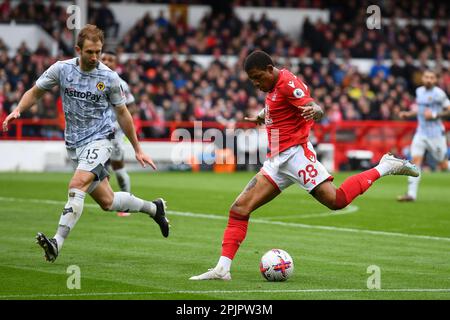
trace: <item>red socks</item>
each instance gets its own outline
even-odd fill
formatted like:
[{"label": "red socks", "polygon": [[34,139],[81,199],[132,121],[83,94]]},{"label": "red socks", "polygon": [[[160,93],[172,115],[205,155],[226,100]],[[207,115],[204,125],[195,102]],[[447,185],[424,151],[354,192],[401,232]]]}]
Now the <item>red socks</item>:
[{"label": "red socks", "polygon": [[229,259],[233,259],[240,245],[244,240],[246,236],[248,224],[249,216],[243,216],[236,213],[230,210],[228,223],[224,233],[222,244],[222,256],[228,257]]},{"label": "red socks", "polygon": [[[346,207],[355,198],[366,191],[371,186],[373,182],[380,178],[380,173],[375,169],[371,169],[366,171],[365,171],[347,178],[336,191],[336,202],[335,202],[337,209]],[[245,239],[247,232],[249,216],[244,216],[230,210],[228,223],[224,233],[222,244],[222,251],[221,256],[224,256],[230,259],[233,259],[241,244]]]},{"label": "red socks", "polygon": [[379,177],[380,179],[380,173],[374,168],[355,175],[351,176],[345,180],[342,184],[336,191],[336,201],[335,203],[338,210],[345,207],[350,203],[359,195],[364,193]]}]

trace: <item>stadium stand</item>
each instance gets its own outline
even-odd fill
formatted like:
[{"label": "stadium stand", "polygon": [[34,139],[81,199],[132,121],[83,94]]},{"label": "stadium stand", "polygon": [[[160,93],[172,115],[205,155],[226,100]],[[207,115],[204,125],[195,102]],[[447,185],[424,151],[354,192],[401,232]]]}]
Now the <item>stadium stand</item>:
[{"label": "stadium stand", "polygon": [[[255,48],[263,49],[277,58],[295,57],[296,59],[284,60],[284,64],[298,74],[311,86],[314,98],[325,108],[326,116],[322,121],[324,125],[348,120],[396,120],[398,111],[412,108],[414,88],[418,86],[422,70],[430,66],[428,60],[443,61],[450,60],[450,23],[442,23],[450,10],[448,4],[435,1],[422,3],[403,1],[398,2],[387,1],[382,4],[388,20],[381,30],[367,30],[364,23],[351,23],[367,16],[358,2],[351,1],[343,5],[335,1],[272,1],[273,6],[294,7],[326,8],[330,10],[330,23],[305,21],[298,39],[282,32],[275,21],[263,14],[244,21],[234,15],[207,13],[197,27],[189,27],[183,19],[173,20],[161,13],[145,14],[121,39],[117,51],[122,57],[118,72],[128,82],[137,101],[137,108],[132,113],[142,138],[162,138],[169,134],[164,122],[197,120],[218,122],[227,126],[242,120],[244,116],[253,114],[263,107],[263,95],[255,91],[242,70],[242,57]],[[38,24],[58,41],[60,50],[58,57],[50,57],[48,48],[41,46],[32,53],[24,42],[14,56],[8,56],[6,44],[0,39],[0,107],[5,115],[12,109],[26,89],[31,86],[39,74],[55,61],[73,55],[71,35],[65,27],[66,14],[61,5],[54,1],[16,2],[16,7],[6,0],[0,7],[0,18],[2,22],[12,21]],[[120,28],[106,1],[89,6],[89,22],[107,21],[106,30],[114,36]],[[51,112],[46,105],[57,104],[56,91],[23,117],[31,119],[59,119],[61,111]],[[44,137],[57,137],[61,131],[30,126],[23,133]],[[373,58],[373,65],[368,74],[359,71],[350,61],[354,58]],[[441,67],[440,86],[450,93],[450,73],[443,63]],[[267,1],[234,1],[235,6],[264,6]],[[423,24],[409,18],[399,24],[407,12],[418,19],[433,19],[433,24]],[[198,53],[214,57],[209,64],[201,65],[195,57]],[[238,58],[232,63],[224,63],[222,57],[232,55]],[[141,126],[142,121],[152,121],[156,124],[150,128]],[[195,1],[203,5],[209,1]]]}]

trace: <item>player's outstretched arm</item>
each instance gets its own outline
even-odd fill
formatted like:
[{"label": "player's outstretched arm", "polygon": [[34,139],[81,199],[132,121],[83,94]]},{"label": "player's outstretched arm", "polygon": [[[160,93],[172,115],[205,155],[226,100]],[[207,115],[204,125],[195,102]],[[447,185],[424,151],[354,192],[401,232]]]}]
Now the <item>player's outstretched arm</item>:
[{"label": "player's outstretched arm", "polygon": [[324,113],[321,107],[313,101],[312,101],[304,105],[299,107],[302,111],[302,115],[305,119],[306,120],[311,120],[317,121],[321,119],[324,115]]},{"label": "player's outstretched arm", "polygon": [[144,153],[138,141],[135,129],[133,122],[132,117],[125,104],[123,104],[114,108],[116,112],[118,122],[120,126],[129,140],[133,147],[135,151],[135,156],[137,161],[144,167],[146,167],[146,164],[150,165],[153,169],[157,170],[156,166],[152,160],[151,157]]},{"label": "player's outstretched arm", "polygon": [[21,113],[27,110],[32,106],[37,103],[37,102],[43,95],[46,91],[39,88],[36,85],[27,91],[26,91],[20,100],[17,107],[7,116],[2,125],[4,132],[8,131],[8,124],[12,121],[20,117]]}]

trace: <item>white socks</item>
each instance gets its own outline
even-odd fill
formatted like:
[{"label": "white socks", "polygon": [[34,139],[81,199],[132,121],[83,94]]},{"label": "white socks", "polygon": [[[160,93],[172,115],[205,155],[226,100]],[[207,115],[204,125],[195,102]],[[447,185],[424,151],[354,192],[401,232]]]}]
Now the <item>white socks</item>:
[{"label": "white socks", "polygon": [[129,193],[125,192],[114,192],[114,199],[110,209],[110,211],[131,212],[143,212],[148,214],[153,217],[156,213],[156,206],[153,202],[147,201],[140,199]]},{"label": "white socks", "polygon": [[130,181],[130,177],[127,172],[125,168],[121,168],[121,169],[114,170],[116,177],[118,183],[121,191],[130,193],[131,187]]},{"label": "white socks", "polygon": [[[68,201],[65,206],[62,214],[60,218],[58,229],[54,237],[58,246],[58,251],[62,248],[64,241],[72,230],[82,214],[86,193],[78,189],[73,188],[69,190]],[[114,192],[114,199],[110,211],[135,212],[141,212],[146,213],[153,217],[155,216],[157,208],[153,202],[140,199],[127,192]]]},{"label": "white socks", "polygon": [[421,176],[417,177],[408,177],[408,190],[407,194],[411,197],[415,199],[417,199],[418,188]]},{"label": "white socks", "polygon": [[373,168],[375,169],[380,173],[380,177],[382,177],[386,175],[392,167],[391,166],[388,162],[382,162],[384,163],[380,163],[376,166]]},{"label": "white socks", "polygon": [[53,237],[56,239],[58,246],[58,250],[61,250],[63,244],[65,239],[73,228],[82,214],[84,203],[86,193],[78,189],[73,188],[69,190],[68,197],[68,201],[65,206],[62,214],[60,218],[59,225],[55,236]]},{"label": "white socks", "polygon": [[218,269],[220,268],[226,272],[229,272],[231,267],[232,260],[227,257],[223,256],[221,256],[216,266],[216,269]]}]

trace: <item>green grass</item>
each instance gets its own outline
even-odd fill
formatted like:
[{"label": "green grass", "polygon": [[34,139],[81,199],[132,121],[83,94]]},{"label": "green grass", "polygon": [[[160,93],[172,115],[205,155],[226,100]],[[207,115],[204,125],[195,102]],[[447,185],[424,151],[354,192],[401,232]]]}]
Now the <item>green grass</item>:
[{"label": "green grass", "polygon": [[[59,173],[0,173],[0,299],[300,299],[450,299],[450,191],[448,174],[424,174],[420,186],[420,200],[416,203],[396,203],[395,196],[404,192],[406,187],[406,177],[387,177],[379,181],[365,194],[354,201],[352,209],[356,211],[334,216],[305,192],[293,185],[273,201],[255,212],[252,216],[247,237],[236,257],[232,269],[232,281],[193,282],[188,280],[190,276],[201,273],[214,266],[219,256],[222,237],[230,205],[251,177],[251,173],[224,174],[202,173],[132,173],[132,190],[138,196],[149,199],[162,196],[168,201],[172,235],[167,239],[162,237],[156,224],[144,214],[134,214],[129,217],[117,217],[115,213],[104,212],[88,198],[82,217],[67,240],[61,253],[54,264],[43,261],[41,249],[33,242],[36,232],[40,231],[52,236],[56,229],[62,207],[66,201],[67,185],[71,175]],[[259,273],[259,258],[268,250],[276,247],[287,250],[295,260],[295,274],[286,283],[267,283]],[[66,271],[70,265],[78,265],[81,271],[81,290],[68,290],[66,283],[69,276]],[[366,270],[372,264],[381,268],[381,290],[368,290],[366,285],[369,275]],[[347,175],[337,173],[335,182],[338,186]],[[117,185],[112,178],[113,187],[117,190]],[[435,291],[420,291],[428,288]]]}]

